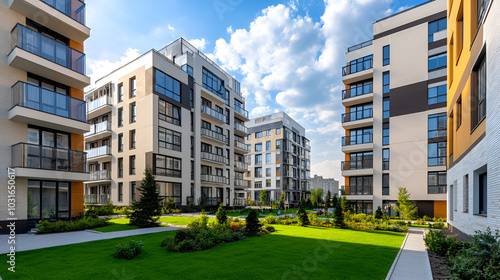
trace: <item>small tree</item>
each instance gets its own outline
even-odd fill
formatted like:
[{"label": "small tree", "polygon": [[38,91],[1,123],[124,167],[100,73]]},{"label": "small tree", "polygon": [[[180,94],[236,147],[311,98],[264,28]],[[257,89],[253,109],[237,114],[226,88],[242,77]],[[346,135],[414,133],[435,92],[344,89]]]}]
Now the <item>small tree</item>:
[{"label": "small tree", "polygon": [[381,207],[382,206],[378,206],[378,207],[374,215],[375,219],[382,219],[384,214],[383,213]]},{"label": "small tree", "polygon": [[141,194],[141,196],[139,200],[132,203],[133,212],[129,215],[131,224],[142,228],[149,227],[153,227],[158,225],[158,217],[161,213],[161,206],[160,204],[162,199],[159,197],[159,193],[156,191],[155,178],[152,174],[151,168],[147,167],[144,173],[145,177],[143,178],[141,186],[138,189]]},{"label": "small tree", "polygon": [[309,209],[313,209],[314,207],[312,202],[311,199],[308,198],[307,203],[307,208]]},{"label": "small tree", "polygon": [[349,201],[347,199],[344,195],[341,199],[340,203],[340,207],[344,214],[348,214],[350,211],[351,210]]},{"label": "small tree", "polygon": [[328,190],[325,200],[325,208],[324,212],[327,213],[328,211],[330,200],[331,195],[330,190]]},{"label": "small tree", "polygon": [[216,213],[216,220],[218,224],[225,224],[227,220],[227,214],[222,202],[220,205]]},{"label": "small tree", "polygon": [[330,204],[334,207],[337,207],[338,202],[338,198],[336,194],[335,194],[332,199],[332,203]]},{"label": "small tree", "polygon": [[267,199],[267,191],[263,190],[262,191],[261,189],[260,194],[261,205],[264,204]]},{"label": "small tree", "polygon": [[285,205],[284,204],[284,192],[282,192],[279,200],[280,208],[282,210],[284,210]]},{"label": "small tree", "polygon": [[258,221],[258,216],[256,211],[252,209],[246,218],[246,227],[245,227],[247,236],[248,235],[254,235],[258,233],[260,226],[259,219]]},{"label": "small tree", "polygon": [[411,193],[409,193],[407,189],[403,187],[398,187],[398,198],[396,206],[394,208],[395,211],[400,214],[403,219],[412,219],[416,218],[418,209],[417,207],[413,205],[414,201],[410,201],[410,197]]},{"label": "small tree", "polygon": [[341,203],[343,202],[339,201],[335,207],[333,218],[334,227],[343,228],[345,227],[344,218],[344,214],[343,209]]},{"label": "small tree", "polygon": [[310,224],[308,216],[306,212],[303,207],[300,207],[298,211],[297,216],[299,220],[299,222],[302,226],[306,226]]}]

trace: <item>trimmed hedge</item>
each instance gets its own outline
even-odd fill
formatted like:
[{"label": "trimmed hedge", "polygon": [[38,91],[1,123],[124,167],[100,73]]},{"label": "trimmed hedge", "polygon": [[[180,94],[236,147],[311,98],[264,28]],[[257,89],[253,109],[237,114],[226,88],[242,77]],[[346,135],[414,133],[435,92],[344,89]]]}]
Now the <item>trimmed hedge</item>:
[{"label": "trimmed hedge", "polygon": [[40,222],[39,233],[51,233],[62,232],[77,231],[105,226],[107,225],[107,219],[103,219],[91,217],[85,217],[69,222],[59,220],[54,223],[51,223],[46,220]]}]

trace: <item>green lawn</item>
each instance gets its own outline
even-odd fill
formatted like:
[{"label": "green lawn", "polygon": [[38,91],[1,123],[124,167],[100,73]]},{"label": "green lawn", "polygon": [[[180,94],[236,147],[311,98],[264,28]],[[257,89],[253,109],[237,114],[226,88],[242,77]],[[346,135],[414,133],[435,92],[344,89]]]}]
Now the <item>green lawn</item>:
[{"label": "green lawn", "polygon": [[128,230],[137,229],[140,227],[129,225],[130,219],[112,219],[108,221],[108,225],[103,227],[93,229],[91,230],[102,232],[110,232]]},{"label": "green lawn", "polygon": [[251,238],[215,247],[205,251],[189,253],[170,253],[158,245],[166,236],[172,236],[175,232],[166,232],[135,236],[134,239],[144,241],[145,251],[132,260],[115,259],[111,255],[116,244],[132,239],[128,237],[84,243],[16,253],[16,273],[7,272],[7,257],[4,253],[0,259],[0,273],[3,279],[137,279],[314,279],[385,279],[404,238],[405,233],[343,230],[337,229],[276,225],[277,232],[264,236]]},{"label": "green lawn", "polygon": [[[170,216],[166,217],[160,217],[159,221],[162,222],[177,225],[186,225],[193,221],[198,220],[199,220],[199,217],[192,217],[174,216]],[[215,222],[215,219],[209,218],[209,223]]]}]

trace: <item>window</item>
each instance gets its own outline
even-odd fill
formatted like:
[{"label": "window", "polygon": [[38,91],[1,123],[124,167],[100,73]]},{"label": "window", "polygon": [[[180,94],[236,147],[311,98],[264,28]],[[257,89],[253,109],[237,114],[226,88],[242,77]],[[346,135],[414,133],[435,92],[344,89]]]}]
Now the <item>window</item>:
[{"label": "window", "polygon": [[382,181],[382,195],[388,195],[390,194],[389,181],[389,174],[383,174]]},{"label": "window", "polygon": [[[266,187],[271,187],[271,179],[266,179]],[[268,196],[268,201],[270,199]]]},{"label": "window", "polygon": [[263,135],[262,131],[258,132],[255,133],[255,138],[257,139],[262,137]]},{"label": "window", "polygon": [[266,155],[266,164],[271,164],[271,155],[272,154],[268,153]]},{"label": "window", "polygon": [[181,163],[181,159],[166,156],[160,155],[155,155],[155,163],[154,161],[155,169],[155,175],[181,178],[181,169],[182,165]]},{"label": "window", "polygon": [[280,149],[281,145],[281,140],[279,139],[277,140],[276,141],[276,149]]},{"label": "window", "polygon": [[136,145],[136,132],[135,130],[131,130],[130,133],[130,149],[135,149]]},{"label": "window", "polygon": [[266,130],[265,136],[271,136],[271,130],[269,129],[270,130]]},{"label": "window", "polygon": [[181,204],[181,194],[182,184],[178,183],[162,182],[156,182],[156,188],[159,195],[159,197],[163,200],[159,203],[163,206],[167,206],[168,202],[169,199],[173,199],[176,204]]},{"label": "window", "polygon": [[464,213],[468,213],[469,209],[469,178],[468,174],[464,176],[463,181],[463,211]]},{"label": "window", "polygon": [[485,172],[486,173],[479,174],[479,186],[478,195],[479,193],[478,202],[478,213],[476,214],[485,215],[487,214],[487,173]]},{"label": "window", "polygon": [[215,75],[209,71],[207,69],[203,68],[202,75],[202,79],[203,87],[218,95],[220,97],[224,99],[227,99],[227,92],[224,85],[224,81],[219,78]]},{"label": "window", "polygon": [[276,156],[276,163],[280,163],[281,161],[281,154],[277,153]]},{"label": "window", "polygon": [[[431,22],[428,25],[428,43],[430,43],[434,42],[434,34],[447,28],[447,18],[442,18],[442,19]],[[446,38],[445,36],[443,39]]]},{"label": "window", "polygon": [[383,118],[389,118],[390,116],[390,101],[388,97],[384,98],[383,99]]},{"label": "window", "polygon": [[240,94],[241,93],[240,88],[240,83],[236,80],[234,80],[234,91],[238,94]]},{"label": "window", "polygon": [[131,192],[130,191],[131,195],[131,201],[135,200],[136,188],[136,183],[137,182],[134,181],[130,182]]},{"label": "window", "polygon": [[271,168],[266,168],[266,177],[270,177],[271,175]]},{"label": "window", "polygon": [[135,175],[136,169],[136,159],[135,155],[129,157],[129,174],[131,175]]},{"label": "window", "polygon": [[442,53],[442,54],[435,55],[428,58],[428,70],[429,72],[441,69],[446,68],[447,64],[447,55],[446,53]]},{"label": "window", "polygon": [[135,102],[130,104],[130,122],[132,123],[136,122],[136,104]]},{"label": "window", "polygon": [[255,177],[258,178],[262,177],[262,167],[256,167],[255,170]]},{"label": "window", "polygon": [[389,145],[389,123],[383,123],[383,145]]},{"label": "window", "polygon": [[119,108],[118,111],[118,127],[124,126],[123,125],[123,108]]},{"label": "window", "polygon": [[485,12],[488,7],[490,0],[477,0],[477,18],[478,26],[479,26],[481,22]]},{"label": "window", "polygon": [[[254,185],[254,188],[262,188],[262,181],[256,181]],[[257,199],[257,196],[256,197]]]},{"label": "window", "polygon": [[123,152],[123,133],[120,133],[118,136],[118,152]]},{"label": "window", "polygon": [[363,119],[369,118],[373,117],[373,104],[362,104],[364,105],[351,106],[350,108],[350,112],[343,115],[342,121],[345,122],[353,121]]},{"label": "window", "polygon": [[276,128],[276,135],[280,135],[281,133],[281,129],[280,128]]},{"label": "window", "polygon": [[383,73],[383,93],[388,93],[390,90],[390,72],[388,71],[384,72]]},{"label": "window", "polygon": [[447,88],[446,84],[438,86],[429,88],[428,89],[428,105],[430,105],[445,102],[447,101]]},{"label": "window", "polygon": [[121,183],[118,183],[118,201],[121,202],[123,201],[123,183],[119,182]]},{"label": "window", "polygon": [[373,64],[373,55],[370,55],[365,57],[356,60],[350,61],[345,73],[343,73],[343,75],[355,73],[363,70],[372,68],[373,67],[372,62]]},{"label": "window", "polygon": [[251,140],[251,134],[248,134],[247,136],[247,140]]},{"label": "window", "polygon": [[187,64],[185,64],[181,66],[181,69],[186,72],[189,76],[193,77],[193,68]]},{"label": "window", "polygon": [[180,82],[162,72],[155,68],[154,70],[155,79],[154,77],[155,85],[154,90],[158,93],[168,97],[176,101],[181,102],[180,94],[181,90]]},{"label": "window", "polygon": [[118,178],[122,178],[123,176],[123,158],[118,158]]},{"label": "window", "polygon": [[460,126],[461,126],[462,120],[462,99],[461,94],[457,101],[457,110],[456,115],[457,113],[457,126],[456,124],[457,131]]},{"label": "window", "polygon": [[372,143],[373,141],[373,129],[374,128],[370,127],[369,128],[365,128],[355,129],[350,130],[350,135],[345,137],[343,141],[343,145],[353,145],[367,143]]},{"label": "window", "polygon": [[159,104],[159,119],[179,126],[181,125],[181,110],[180,108],[160,99]]},{"label": "window", "polygon": [[437,166],[446,165],[446,164],[447,142],[443,141],[445,142],[429,143],[428,146],[428,166]]},{"label": "window", "polygon": [[276,175],[280,176],[278,175],[281,173],[281,169],[280,166],[277,166],[276,169]]},{"label": "window", "polygon": [[385,170],[389,170],[390,151],[387,147],[386,149],[383,149],[383,164],[382,169]]},{"label": "window", "polygon": [[42,218],[46,219],[63,218],[69,218],[71,205],[70,192],[70,182],[50,181],[28,180],[27,192],[28,192],[27,196],[29,197],[27,204],[27,211],[28,219],[34,219],[39,220]]},{"label": "window", "polygon": [[266,150],[271,150],[271,141],[266,141]]},{"label": "window", "polygon": [[130,79],[130,97],[135,97],[136,95],[136,78],[134,77]]},{"label": "window", "polygon": [[194,96],[193,89],[190,89],[190,107],[193,108],[194,108]]},{"label": "window", "polygon": [[373,91],[373,82],[370,78],[370,80],[367,80],[355,83],[350,85],[349,89],[343,90],[343,94],[342,98],[344,99],[362,95],[365,94],[372,93]]},{"label": "window", "polygon": [[258,154],[256,155],[255,156],[255,165],[262,165],[262,154]]},{"label": "window", "polygon": [[486,59],[483,57],[478,63],[472,72],[471,98],[471,130],[473,130],[486,116]]},{"label": "window", "polygon": [[428,138],[432,139],[433,138],[446,137],[447,135],[447,118],[446,113],[438,113],[440,114],[429,115],[428,120]]},{"label": "window", "polygon": [[349,189],[346,193],[346,194],[353,195],[371,195],[373,194],[372,190],[373,182],[373,176],[354,176],[349,178]]},{"label": "window", "polygon": [[459,11],[459,13],[457,16],[456,31],[457,36],[457,56],[459,56],[461,51],[462,51],[464,40],[463,35],[464,37],[464,32],[463,27],[464,29],[463,18],[463,3],[461,3]]},{"label": "window", "polygon": [[440,171],[438,172],[429,172],[428,175],[428,194],[433,194],[446,193],[446,171]]},{"label": "window", "polygon": [[387,45],[383,47],[383,66],[391,64],[390,63],[390,45]]},{"label": "window", "polygon": [[122,102],[123,100],[123,84],[119,84],[118,87],[118,102]]},{"label": "window", "polygon": [[259,143],[255,144],[255,151],[257,152],[262,151],[262,143]]},{"label": "window", "polygon": [[181,151],[181,133],[173,131],[172,130],[161,127],[159,127],[159,146],[160,148],[164,148],[176,151]]}]

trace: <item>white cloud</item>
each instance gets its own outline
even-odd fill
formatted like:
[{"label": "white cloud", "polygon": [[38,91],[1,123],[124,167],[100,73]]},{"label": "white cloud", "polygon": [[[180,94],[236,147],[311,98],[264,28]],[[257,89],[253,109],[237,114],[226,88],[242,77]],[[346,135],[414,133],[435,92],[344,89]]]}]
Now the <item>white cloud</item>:
[{"label": "white cloud", "polygon": [[139,50],[137,49],[128,48],[123,56],[117,61],[112,62],[107,59],[105,60],[96,60],[88,59],[89,67],[91,71],[90,75],[92,83],[97,79],[109,73],[119,67],[122,66],[136,58],[140,55]]},{"label": "white cloud", "polygon": [[228,26],[230,27],[227,27],[226,31],[228,32],[226,33],[232,34],[234,32],[232,26]]},{"label": "white cloud", "polygon": [[316,175],[321,175],[325,177],[334,178],[334,179],[339,181],[339,185],[342,186],[344,182],[344,180],[341,174],[340,168],[341,164],[341,160],[335,159],[336,160],[331,159],[333,160],[326,160],[312,164],[311,169],[311,175],[318,174]]},{"label": "white cloud", "polygon": [[201,39],[194,39],[187,41],[191,44],[196,48],[202,51],[205,49],[207,42],[204,37]]},{"label": "white cloud", "polygon": [[253,118],[265,115],[272,113],[271,112],[270,106],[258,106],[253,108],[250,114],[251,116],[251,118]]},{"label": "white cloud", "polygon": [[168,29],[171,30],[175,30],[174,26],[173,28],[169,23],[168,25]]}]

